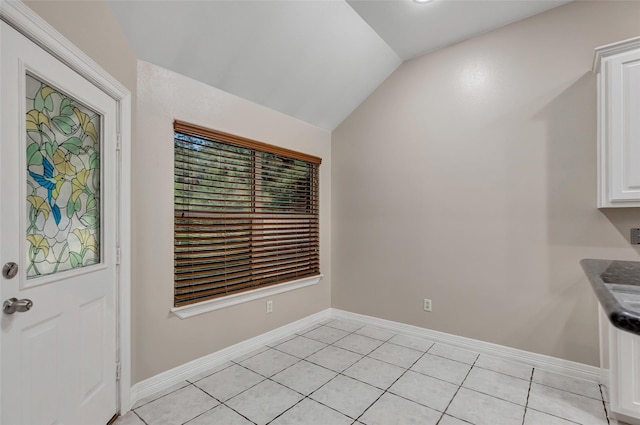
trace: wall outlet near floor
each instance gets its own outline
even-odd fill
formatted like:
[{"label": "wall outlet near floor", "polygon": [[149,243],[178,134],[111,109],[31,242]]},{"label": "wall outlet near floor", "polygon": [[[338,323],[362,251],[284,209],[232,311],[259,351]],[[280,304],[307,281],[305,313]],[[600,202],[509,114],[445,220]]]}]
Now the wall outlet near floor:
[{"label": "wall outlet near floor", "polygon": [[266,302],[266,313],[272,313],[273,309],[273,300],[272,302],[271,300]]},{"label": "wall outlet near floor", "polygon": [[428,312],[431,312],[432,310],[432,301],[429,299],[424,299],[424,310]]},{"label": "wall outlet near floor", "polygon": [[630,231],[630,240],[631,244],[640,244],[640,228],[631,228]]}]

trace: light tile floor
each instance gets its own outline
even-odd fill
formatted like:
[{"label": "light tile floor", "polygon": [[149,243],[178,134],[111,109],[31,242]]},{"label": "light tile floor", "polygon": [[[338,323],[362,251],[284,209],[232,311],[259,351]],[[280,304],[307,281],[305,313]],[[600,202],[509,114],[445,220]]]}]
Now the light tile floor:
[{"label": "light tile floor", "polygon": [[597,384],[560,375],[422,339],[418,339],[350,321],[337,319],[315,326],[191,378],[138,402],[130,412],[117,420],[116,425],[232,425],[267,424],[338,425],[342,424],[371,425],[410,424],[433,425],[596,425],[619,424],[607,416],[606,389]]}]

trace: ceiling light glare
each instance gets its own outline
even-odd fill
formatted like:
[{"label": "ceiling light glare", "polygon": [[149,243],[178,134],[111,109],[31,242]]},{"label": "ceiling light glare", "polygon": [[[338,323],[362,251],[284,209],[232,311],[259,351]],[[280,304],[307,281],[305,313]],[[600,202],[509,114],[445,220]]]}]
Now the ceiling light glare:
[{"label": "ceiling light glare", "polygon": [[432,1],[433,0],[412,0],[416,3],[428,3]]}]

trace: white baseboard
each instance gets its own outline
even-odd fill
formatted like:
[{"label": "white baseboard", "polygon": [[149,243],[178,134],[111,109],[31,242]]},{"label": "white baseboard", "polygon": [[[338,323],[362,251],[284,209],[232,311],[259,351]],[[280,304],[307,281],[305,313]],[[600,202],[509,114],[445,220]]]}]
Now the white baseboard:
[{"label": "white baseboard", "polygon": [[193,376],[257,349],[313,325],[321,322],[331,317],[331,309],[326,309],[289,324],[225,348],[166,371],[132,385],[130,393],[131,401],[130,406],[134,406],[138,400],[163,390]]},{"label": "white baseboard", "polygon": [[131,389],[131,407],[139,400],[212,368],[313,325],[331,318],[347,319],[389,330],[404,335],[427,339],[480,353],[576,378],[606,384],[603,380],[607,376],[600,368],[575,362],[464,337],[445,333],[402,323],[349,312],[337,309],[329,308],[289,324],[215,352],[159,374],[133,385]]},{"label": "white baseboard", "polygon": [[513,348],[455,335],[406,324],[349,312],[337,309],[331,309],[331,317],[353,320],[392,331],[401,334],[423,338],[461,348],[534,367],[572,377],[599,383],[608,384],[602,381],[602,374],[601,369],[597,367]]}]

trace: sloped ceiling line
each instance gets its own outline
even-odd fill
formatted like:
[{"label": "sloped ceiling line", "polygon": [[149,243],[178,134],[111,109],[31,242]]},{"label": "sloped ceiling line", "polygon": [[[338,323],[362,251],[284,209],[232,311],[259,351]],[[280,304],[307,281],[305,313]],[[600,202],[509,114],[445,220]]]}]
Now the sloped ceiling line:
[{"label": "sloped ceiling line", "polygon": [[367,1],[320,0],[316,1],[131,1],[111,0],[110,4],[138,58],[150,62],[322,128],[331,132],[405,60],[425,52],[532,15],[567,2],[535,0],[491,1],[484,0],[454,1],[436,0],[432,3],[418,4],[411,0]]}]

